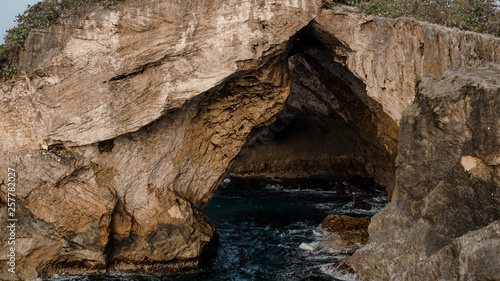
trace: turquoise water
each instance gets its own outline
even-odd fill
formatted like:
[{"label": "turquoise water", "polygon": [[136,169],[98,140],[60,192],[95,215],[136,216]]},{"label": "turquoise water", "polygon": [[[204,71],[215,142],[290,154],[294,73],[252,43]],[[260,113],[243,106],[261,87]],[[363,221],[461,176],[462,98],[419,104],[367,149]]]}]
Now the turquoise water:
[{"label": "turquoise water", "polygon": [[143,280],[147,281],[160,280],[190,281],[205,280],[347,280],[333,277],[328,266],[340,257],[312,250],[322,241],[329,237],[317,227],[326,216],[331,213],[359,216],[373,214],[382,208],[386,199],[384,195],[354,195],[376,206],[371,210],[350,210],[353,195],[339,195],[334,192],[316,190],[317,186],[304,187],[300,190],[283,188],[280,180],[268,181],[232,181],[227,179],[221,185],[215,196],[203,209],[216,225],[220,236],[218,254],[206,268],[175,275],[134,275],[116,274],[107,276],[84,275],[72,277],[59,277],[50,280],[72,280],[76,281],[91,280]]}]

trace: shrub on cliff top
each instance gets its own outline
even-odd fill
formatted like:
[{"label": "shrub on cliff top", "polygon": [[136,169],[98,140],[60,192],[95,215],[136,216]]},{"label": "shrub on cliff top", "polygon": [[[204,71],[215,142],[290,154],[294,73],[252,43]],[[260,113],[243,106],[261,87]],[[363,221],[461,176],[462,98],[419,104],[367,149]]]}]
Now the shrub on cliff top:
[{"label": "shrub on cliff top", "polygon": [[4,44],[0,46],[0,68],[1,76],[7,76],[12,77],[16,75],[17,71],[16,65],[17,65],[19,50],[23,48],[24,43],[31,29],[36,28],[42,28],[47,27],[55,23],[60,16],[64,14],[70,14],[78,11],[83,7],[93,4],[97,4],[105,6],[115,5],[119,0],[43,0],[33,5],[29,5],[25,12],[16,16],[17,26],[7,31]]},{"label": "shrub on cliff top", "polygon": [[378,15],[384,17],[412,17],[421,20],[452,27],[456,27],[461,29],[490,34],[495,36],[500,37],[500,12],[498,4],[495,0],[338,0],[334,2],[357,6],[360,12]]}]

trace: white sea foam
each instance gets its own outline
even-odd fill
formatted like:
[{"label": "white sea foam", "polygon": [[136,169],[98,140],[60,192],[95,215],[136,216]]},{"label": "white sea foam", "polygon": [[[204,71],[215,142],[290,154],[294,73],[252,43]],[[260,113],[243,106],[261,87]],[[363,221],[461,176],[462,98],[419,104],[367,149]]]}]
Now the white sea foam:
[{"label": "white sea foam", "polygon": [[310,255],[306,257],[307,260],[321,262],[331,262],[334,257],[335,256],[333,256],[329,254],[313,254],[315,255]]},{"label": "white sea foam", "polygon": [[382,196],[373,197],[369,199],[365,200],[369,202],[382,203],[384,206],[387,202],[387,196],[383,195],[380,195]]},{"label": "white sea foam", "polygon": [[303,234],[307,232],[309,230],[305,229],[290,229],[286,231],[289,233],[287,234]]},{"label": "white sea foam", "polygon": [[341,207],[339,211],[338,209],[338,214],[342,214],[340,215],[347,214],[352,214],[365,215],[370,216],[375,214],[380,211],[383,207],[384,206],[378,206],[374,205],[372,208],[367,210],[363,209],[352,209],[352,202],[349,202]]},{"label": "white sea foam", "polygon": [[279,184],[266,184],[266,186],[264,188],[268,190],[278,191],[283,189],[283,186]]},{"label": "white sea foam", "polygon": [[325,264],[320,267],[320,270],[325,274],[336,278],[341,280],[350,281],[356,281],[361,280],[358,275],[354,273],[354,274],[348,272],[344,270],[340,270],[339,271],[338,266],[334,266],[334,264]]},{"label": "white sea foam", "polygon": [[334,191],[322,191],[324,190],[319,191],[314,189],[300,188],[291,189],[293,188],[282,189],[283,192],[293,193],[297,193],[312,194],[324,196],[331,196],[332,194],[336,194],[336,192]]},{"label": "white sea foam", "polygon": [[307,251],[314,251],[320,244],[320,242],[313,242],[309,243],[301,243],[299,246],[299,248]]},{"label": "white sea foam", "polygon": [[314,204],[314,206],[316,209],[323,210],[332,211],[332,212],[336,210],[340,207],[338,203],[318,203]]},{"label": "white sea foam", "polygon": [[322,230],[318,228],[317,229],[313,229],[313,235],[317,237],[327,237],[329,236],[329,232]]},{"label": "white sea foam", "polygon": [[350,209],[343,212],[344,213],[354,214],[361,215],[367,215],[367,216],[376,214],[379,210],[380,209],[374,208],[369,210],[359,209]]},{"label": "white sea foam", "polygon": [[[77,276],[70,276],[64,275],[66,274],[60,275],[56,274],[49,279],[45,279],[45,280],[56,281],[76,281],[76,280],[80,281],[84,281],[89,280],[88,275],[86,274],[81,275]],[[39,278],[37,279],[31,281],[39,281],[43,280]]]}]

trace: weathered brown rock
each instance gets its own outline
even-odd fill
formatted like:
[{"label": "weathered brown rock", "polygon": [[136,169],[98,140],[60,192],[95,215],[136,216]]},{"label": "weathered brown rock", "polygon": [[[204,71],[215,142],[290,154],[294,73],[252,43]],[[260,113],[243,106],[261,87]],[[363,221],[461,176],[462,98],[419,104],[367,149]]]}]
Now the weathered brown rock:
[{"label": "weathered brown rock", "polygon": [[[379,184],[391,190],[393,166],[397,144],[396,140],[398,131],[397,124],[379,107],[371,106],[376,102],[367,95],[363,81],[354,76],[345,65],[330,58],[336,54],[330,50],[331,46],[327,45],[315,37],[316,29],[311,25],[298,33],[297,42],[291,50],[292,56],[288,59],[292,82],[290,95],[287,100],[284,110],[278,115],[276,120],[238,161],[238,164],[232,172],[235,176],[302,177],[312,176],[325,177],[346,177],[350,176],[373,177]],[[388,135],[388,141],[381,141],[381,134]]]},{"label": "weathered brown rock", "polygon": [[[282,119],[294,120],[289,117],[298,115],[298,120],[307,125],[297,132],[291,131],[294,137],[285,142],[273,142],[261,145],[257,152],[243,157],[235,171],[237,175],[247,174],[254,176],[258,173],[268,176],[304,176],[309,168],[321,175],[344,175],[348,173],[364,176],[368,175],[387,188],[388,197],[391,197],[394,184],[394,162],[397,153],[398,125],[404,108],[410,105],[414,99],[417,79],[430,74],[441,76],[447,69],[468,67],[473,68],[484,66],[491,62],[500,63],[500,39],[493,37],[424,23],[409,19],[385,19],[348,12],[342,5],[331,10],[323,9],[311,24],[313,37],[319,39],[328,49],[326,57],[319,48],[310,48],[303,54],[292,57],[290,61],[292,72],[292,92]],[[336,69],[329,73],[321,69]],[[275,125],[278,132],[281,124]],[[318,151],[326,152],[318,155]]]},{"label": "weathered brown rock", "polygon": [[367,229],[357,229],[355,230],[343,231],[337,234],[333,234],[326,240],[322,242],[317,246],[316,251],[326,252],[333,255],[351,255],[360,248],[368,242],[369,235]]},{"label": "weathered brown rock", "polygon": [[21,65],[28,73],[29,79],[26,83],[39,116],[40,125],[45,128],[44,137],[38,140],[50,143],[63,142],[74,145],[87,145],[135,131],[164,115],[168,110],[178,108],[192,98],[219,85],[231,77],[262,66],[270,55],[285,50],[288,39],[317,15],[322,0],[310,1],[284,1],[274,2],[264,1],[257,3],[235,0],[218,3],[212,1],[190,2],[141,0],[128,2],[111,8],[99,7],[90,7],[78,14],[60,19],[58,23],[46,29],[32,31],[27,39],[25,51],[21,53]]},{"label": "weathered brown rock", "polygon": [[334,255],[347,254],[352,254],[363,245],[368,242],[368,226],[370,222],[370,217],[354,217],[342,215],[328,215],[323,221],[320,226],[320,228],[331,233],[331,236],[325,241],[318,246],[317,250],[324,251]]},{"label": "weathered brown rock", "polygon": [[[65,273],[106,272],[118,270],[126,272],[155,272],[174,271],[197,266],[213,245],[215,228],[199,207],[210,198],[230,163],[240,151],[255,126],[265,126],[282,107],[289,93],[290,81],[287,73],[286,54],[290,37],[316,14],[319,4],[308,1],[298,5],[283,2],[279,5],[227,3],[226,7],[209,2],[195,4],[151,1],[133,1],[111,9],[97,8],[61,20],[51,28],[31,33],[21,60],[28,76],[2,85],[2,142],[2,179],[6,178],[7,166],[18,170],[18,210],[19,222],[17,271],[15,275],[8,272],[3,253],[0,259],[1,279],[31,279]],[[288,21],[290,13],[296,15],[292,23]],[[2,182],[2,199],[6,195]],[[6,224],[2,213],[2,228]]]},{"label": "weathered brown rock", "polygon": [[[214,243],[215,228],[199,207],[208,200],[230,167],[245,159],[245,154],[265,128],[269,128],[280,111],[288,107],[316,132],[326,132],[327,138],[317,138],[325,144],[296,157],[279,158],[297,150],[297,144],[317,145],[318,142],[291,141],[285,153],[277,153],[270,159],[280,172],[288,167],[316,169],[326,162],[326,173],[346,163],[345,173],[372,177],[391,192],[394,181],[394,162],[397,150],[398,123],[403,109],[412,102],[417,79],[429,73],[441,76],[449,67],[476,67],[500,60],[500,39],[436,26],[405,19],[390,20],[333,10],[321,10],[322,1],[201,1],[139,0],[126,2],[113,8],[92,7],[72,16],[62,18],[52,27],[31,32],[21,55],[21,63],[25,72],[17,80],[1,82],[0,89],[0,156],[2,209],[0,227],[5,230],[5,209],[7,167],[17,170],[17,215],[19,219],[17,274],[7,273],[5,246],[0,251],[0,280],[30,279],[64,273],[102,272],[118,270],[130,272],[154,272],[173,271],[198,265]],[[485,112],[483,125],[471,133],[478,140],[461,159],[475,180],[489,181],[497,171],[490,147],[498,138],[491,137],[496,125]],[[471,221],[479,220],[482,228],[492,217],[482,213],[496,198],[473,205],[477,208]],[[458,228],[459,235],[479,225],[466,219],[467,224]],[[435,213],[439,204],[438,195],[427,208],[428,215]],[[426,193],[417,186],[407,194],[418,197]],[[331,153],[325,158],[319,153],[324,146]],[[412,205],[407,214],[413,214],[419,205]],[[385,211],[394,210],[399,199]],[[261,168],[260,155],[254,165]],[[448,229],[440,229],[439,234],[447,234]],[[473,181],[461,175],[456,179]],[[449,191],[451,184],[439,187]],[[438,246],[447,244],[437,239]],[[446,130],[447,120],[441,121]]]},{"label": "weathered brown rock", "polygon": [[353,257],[353,267],[364,280],[499,280],[500,229],[497,224],[500,219],[500,110],[500,67],[448,71],[442,78],[432,77],[422,79],[418,86],[418,93],[414,104],[405,111],[401,126],[397,173],[398,183],[391,203],[371,220],[369,244],[355,253]]},{"label": "weathered brown rock", "polygon": [[375,100],[391,118],[399,123],[404,109],[414,100],[417,80],[427,75],[441,76],[449,69],[468,67],[473,68],[484,66],[490,62],[500,63],[500,46],[498,38],[420,22],[415,20],[405,18],[387,19],[348,12],[341,6],[330,10],[323,10],[315,20],[320,28],[318,34],[319,39],[326,36],[323,32],[333,35],[343,45],[332,44],[337,52],[336,61],[343,61],[351,72],[366,83],[366,89],[367,95]]},{"label": "weathered brown rock", "polygon": [[338,215],[330,214],[324,219],[320,225],[320,229],[321,228],[332,233],[337,233],[343,231],[362,229],[366,229],[370,222],[370,217],[354,217],[343,215]]}]

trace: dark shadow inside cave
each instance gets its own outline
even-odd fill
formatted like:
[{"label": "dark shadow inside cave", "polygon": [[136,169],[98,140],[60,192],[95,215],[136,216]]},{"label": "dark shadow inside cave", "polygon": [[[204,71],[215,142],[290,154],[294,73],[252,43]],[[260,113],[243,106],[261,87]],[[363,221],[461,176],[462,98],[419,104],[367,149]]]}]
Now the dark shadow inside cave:
[{"label": "dark shadow inside cave", "polygon": [[397,148],[398,125],[383,110],[380,104],[366,94],[366,86],[361,79],[352,74],[346,65],[347,58],[352,52],[348,47],[322,30],[321,26],[313,22],[295,36],[293,45],[289,52],[288,63],[291,79],[291,91],[283,110],[274,117],[274,121],[270,126],[257,129],[249,140],[246,149],[242,150],[229,173],[229,177],[252,178],[278,178],[293,179],[316,178],[335,180],[336,179],[354,178],[368,180],[372,179],[379,185],[385,188],[390,198],[394,182],[394,166]]}]

